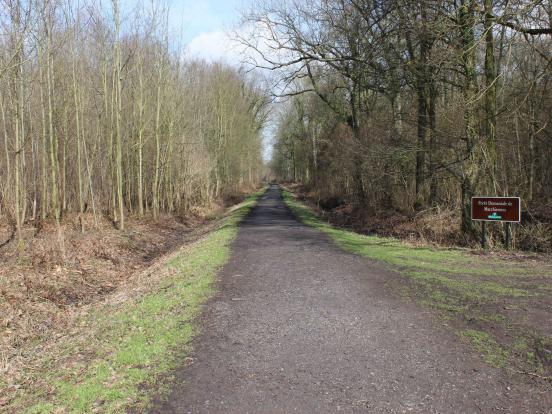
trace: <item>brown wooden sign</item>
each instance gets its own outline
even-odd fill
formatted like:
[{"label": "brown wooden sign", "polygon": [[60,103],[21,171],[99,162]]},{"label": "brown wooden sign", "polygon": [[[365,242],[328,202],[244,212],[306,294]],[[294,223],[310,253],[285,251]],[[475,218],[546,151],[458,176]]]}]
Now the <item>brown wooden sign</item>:
[{"label": "brown wooden sign", "polygon": [[520,197],[472,197],[471,210],[472,216],[472,220],[483,221],[516,222],[521,222],[521,214]]}]

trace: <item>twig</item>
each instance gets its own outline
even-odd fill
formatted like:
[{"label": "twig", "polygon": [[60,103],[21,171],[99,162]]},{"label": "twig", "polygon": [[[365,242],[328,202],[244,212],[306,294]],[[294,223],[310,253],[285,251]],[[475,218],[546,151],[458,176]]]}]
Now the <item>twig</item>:
[{"label": "twig", "polygon": [[552,376],[543,376],[535,373],[510,369],[512,371],[516,373],[530,376],[544,380],[548,381],[552,381]]}]

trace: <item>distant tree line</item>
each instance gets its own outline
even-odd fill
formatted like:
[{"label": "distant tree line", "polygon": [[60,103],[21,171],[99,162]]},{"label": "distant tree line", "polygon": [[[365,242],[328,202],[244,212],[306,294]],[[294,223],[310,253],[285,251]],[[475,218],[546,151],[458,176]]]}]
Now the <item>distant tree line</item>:
[{"label": "distant tree line", "polygon": [[[193,207],[207,205],[218,197],[235,193],[239,187],[258,182],[262,166],[260,132],[267,114],[267,98],[251,77],[231,67],[188,61],[167,29],[168,9],[160,2],[145,2],[132,11],[122,11],[120,1],[0,0],[0,215],[8,218],[20,236],[24,224],[39,225],[46,220],[56,221],[58,230],[64,213],[79,214],[81,230],[86,232],[84,216],[106,216],[121,229],[125,229],[125,219],[129,214],[158,216],[161,212],[184,213]],[[60,229],[60,246],[64,245]]]},{"label": "distant tree line", "polygon": [[461,211],[461,228],[468,238],[476,231],[470,219],[470,198],[474,195],[519,195],[528,203],[551,201],[552,190],[552,2],[536,0],[446,0],[442,1],[303,0],[265,3],[245,18],[255,30],[240,40],[257,53],[251,63],[276,73],[278,96],[287,100],[280,114],[272,167],[280,177],[304,182],[323,197],[338,195],[360,207],[385,208],[414,211],[443,205]]}]

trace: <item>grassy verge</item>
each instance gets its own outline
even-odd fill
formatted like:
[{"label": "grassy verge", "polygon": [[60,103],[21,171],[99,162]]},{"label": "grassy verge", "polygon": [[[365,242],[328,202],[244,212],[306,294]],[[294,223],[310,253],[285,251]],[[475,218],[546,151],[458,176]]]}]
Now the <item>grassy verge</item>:
[{"label": "grassy verge", "polygon": [[552,302],[550,291],[552,284],[552,265],[543,262],[507,260],[503,258],[476,254],[466,249],[442,249],[425,246],[414,246],[395,239],[363,235],[333,227],[319,218],[315,212],[296,199],[290,192],[284,190],[284,199],[294,214],[304,223],[326,233],[343,249],[385,263],[404,277],[391,283],[404,295],[413,298],[422,304],[437,309],[448,324],[454,326],[461,338],[471,344],[492,365],[545,376],[552,375],[552,331],[549,321],[552,316]]},{"label": "grassy verge", "polygon": [[148,397],[144,390],[154,383],[159,387],[161,377],[181,361],[196,330],[193,321],[203,304],[213,293],[213,282],[218,269],[228,260],[231,243],[237,233],[237,225],[255,203],[258,193],[237,207],[224,219],[219,228],[198,241],[183,248],[166,263],[162,264],[155,274],[146,275],[138,289],[144,291],[135,297],[122,297],[91,311],[77,322],[73,335],[68,337],[54,359],[47,361],[37,373],[36,383],[20,392],[18,397],[0,409],[5,409],[9,412],[44,413],[121,413],[131,404],[141,411],[148,405]]}]

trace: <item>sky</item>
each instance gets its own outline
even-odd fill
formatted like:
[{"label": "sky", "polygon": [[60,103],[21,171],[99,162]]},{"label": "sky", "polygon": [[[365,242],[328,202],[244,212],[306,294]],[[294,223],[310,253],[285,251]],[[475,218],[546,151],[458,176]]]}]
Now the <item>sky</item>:
[{"label": "sky", "polygon": [[189,56],[203,58],[209,61],[221,59],[233,64],[239,64],[240,56],[228,36],[228,32],[235,28],[240,21],[241,11],[251,2],[246,0],[169,0],[170,8],[170,25],[173,31],[182,34],[182,40]]}]

